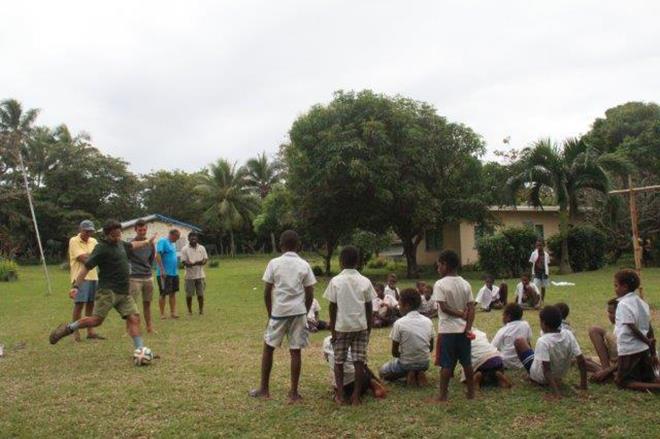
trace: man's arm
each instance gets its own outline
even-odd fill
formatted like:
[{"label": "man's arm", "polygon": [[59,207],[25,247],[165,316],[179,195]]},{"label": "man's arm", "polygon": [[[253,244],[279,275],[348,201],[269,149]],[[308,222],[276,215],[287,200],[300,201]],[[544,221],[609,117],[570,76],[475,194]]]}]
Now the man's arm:
[{"label": "man's arm", "polygon": [[586,362],[583,355],[578,355],[576,358],[577,364],[580,371],[580,389],[585,390],[587,390],[587,373]]},{"label": "man's arm", "polygon": [[74,284],[69,293],[69,298],[74,299],[79,289],[79,285],[80,285],[84,282],[85,278],[89,272],[90,270],[86,268],[88,267],[83,266],[77,277],[74,282]]},{"label": "man's arm", "polygon": [[273,284],[267,283],[265,284],[264,293],[264,300],[268,315],[269,319],[271,317],[272,311],[272,294]]},{"label": "man's arm", "polygon": [[314,295],[314,287],[312,286],[307,286],[309,287],[304,287],[305,295],[305,304],[307,312],[308,314],[313,303]]},{"label": "man's arm", "polygon": [[438,302],[441,311],[448,315],[455,317],[464,318],[465,316],[464,312],[455,310],[449,306],[446,302],[442,301],[443,302]]},{"label": "man's arm", "polygon": [[166,276],[165,270],[163,265],[162,260],[160,253],[160,252],[157,251],[155,256],[156,262],[159,268],[160,272],[161,278],[165,278]]},{"label": "man's arm", "polygon": [[543,361],[542,366],[545,379],[553,391],[554,395],[558,398],[562,397],[561,396],[558,385],[551,371],[550,362],[548,361]]},{"label": "man's arm", "polygon": [[77,261],[84,264],[87,260],[89,258],[89,254],[88,253],[84,253],[77,256],[76,259]]},{"label": "man's arm", "polygon": [[392,347],[391,352],[393,357],[398,358],[400,357],[399,346],[399,342],[395,341],[392,341]]},{"label": "man's arm", "polygon": [[131,241],[130,244],[133,250],[135,250],[144,247],[148,245],[152,245],[153,247],[153,244],[157,236],[157,235],[154,234],[149,240],[137,241]]}]

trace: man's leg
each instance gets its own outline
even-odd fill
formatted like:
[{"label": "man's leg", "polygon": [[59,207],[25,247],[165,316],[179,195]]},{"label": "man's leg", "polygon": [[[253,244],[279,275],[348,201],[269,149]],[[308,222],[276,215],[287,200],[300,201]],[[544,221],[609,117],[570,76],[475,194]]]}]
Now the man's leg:
[{"label": "man's leg", "polygon": [[140,321],[139,314],[130,314],[126,319],[128,334],[132,337],[134,344],[135,349],[140,349],[145,346],[141,338],[140,329]]},{"label": "man's leg", "polygon": [[189,315],[192,315],[192,296],[188,295],[186,295],[186,303]]},{"label": "man's leg", "polygon": [[300,395],[298,390],[301,371],[302,365],[301,353],[301,349],[290,349],[291,363],[291,389],[289,395],[289,402],[292,403],[296,402],[302,399],[301,395]]},{"label": "man's leg", "polygon": [[157,280],[159,292],[159,302],[160,318],[162,319],[166,319],[165,312],[166,295],[165,292],[164,278],[161,276],[157,276]]},{"label": "man's leg", "polygon": [[[73,310],[72,321],[79,321],[82,315],[82,311],[85,306],[85,303],[81,303],[75,302],[74,305]],[[77,329],[74,333],[74,340],[78,342],[80,341],[80,335],[78,330]]]},{"label": "man's leg", "polygon": [[144,318],[146,329],[149,334],[153,333],[152,319],[151,314],[151,301],[143,301],[143,310]]},{"label": "man's leg", "polygon": [[141,292],[143,307],[143,313],[146,329],[149,334],[153,333],[152,319],[151,310],[151,303],[153,299],[153,283],[151,279],[148,279],[142,282],[141,288]]},{"label": "man's leg", "polygon": [[52,331],[49,337],[50,344],[55,344],[62,338],[67,336],[80,329],[100,326],[104,320],[102,316],[92,315],[94,316],[84,317],[76,321],[66,324],[67,323],[62,324]]},{"label": "man's leg", "polygon": [[[87,330],[87,338],[92,339],[100,339],[102,340],[106,338],[99,335],[94,331],[93,327],[88,327]],[[85,316],[90,317],[88,316],[92,316],[94,307],[94,302],[93,300],[85,303]]]},{"label": "man's leg", "polygon": [[186,296],[186,303],[189,315],[192,315],[192,306],[193,296],[195,293],[195,280],[185,279],[184,282],[184,288]]},{"label": "man's leg", "polygon": [[176,295],[173,291],[170,295],[169,293],[169,298],[170,314],[172,318],[178,318],[178,316],[176,312]]},{"label": "man's leg", "polygon": [[204,299],[206,283],[205,284],[205,279],[201,279],[197,281],[196,282],[196,291],[199,310],[199,314],[203,316]]},{"label": "man's leg", "polygon": [[588,334],[597,354],[602,368],[610,368],[610,359],[609,352],[607,346],[605,342],[605,336],[606,332],[603,328],[596,326],[592,326],[589,330]]}]

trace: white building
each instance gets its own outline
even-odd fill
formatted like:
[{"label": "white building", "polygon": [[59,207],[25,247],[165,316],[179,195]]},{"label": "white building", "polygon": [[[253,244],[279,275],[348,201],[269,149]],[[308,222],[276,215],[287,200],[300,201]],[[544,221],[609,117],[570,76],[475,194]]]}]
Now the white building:
[{"label": "white building", "polygon": [[181,235],[179,240],[176,243],[177,253],[188,243],[188,234],[193,231],[201,232],[201,228],[160,214],[152,214],[147,216],[126,221],[121,223],[122,229],[122,236],[124,240],[130,240],[134,238],[135,234],[134,226],[137,221],[141,219],[147,222],[148,228],[147,236],[150,237],[154,234],[157,234],[159,239],[163,237],[167,237],[170,230],[175,229],[179,230]]}]

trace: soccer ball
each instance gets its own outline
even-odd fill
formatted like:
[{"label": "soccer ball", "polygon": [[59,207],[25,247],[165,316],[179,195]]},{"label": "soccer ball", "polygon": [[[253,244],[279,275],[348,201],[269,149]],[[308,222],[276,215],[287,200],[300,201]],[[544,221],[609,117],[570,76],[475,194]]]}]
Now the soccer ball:
[{"label": "soccer ball", "polygon": [[141,347],[143,348],[136,349],[133,354],[133,358],[135,366],[145,366],[150,364],[154,357],[153,352],[147,347]]}]

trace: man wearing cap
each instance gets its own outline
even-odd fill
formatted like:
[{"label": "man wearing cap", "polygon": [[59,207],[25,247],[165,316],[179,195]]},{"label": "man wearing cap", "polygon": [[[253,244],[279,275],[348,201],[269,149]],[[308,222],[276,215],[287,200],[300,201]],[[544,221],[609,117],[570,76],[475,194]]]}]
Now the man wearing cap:
[{"label": "man wearing cap", "polygon": [[[79,229],[79,233],[69,239],[69,260],[71,281],[73,285],[84,265],[97,244],[97,240],[91,236],[96,231],[93,222],[89,220],[85,220],[80,223]],[[92,316],[98,281],[97,269],[89,270],[74,299],[73,320],[76,321],[81,318],[83,307],[85,310],[85,316]],[[87,339],[105,339],[100,335],[95,333],[94,328],[90,327],[87,330]],[[75,341],[80,341],[80,336],[77,330],[74,334]]]}]

